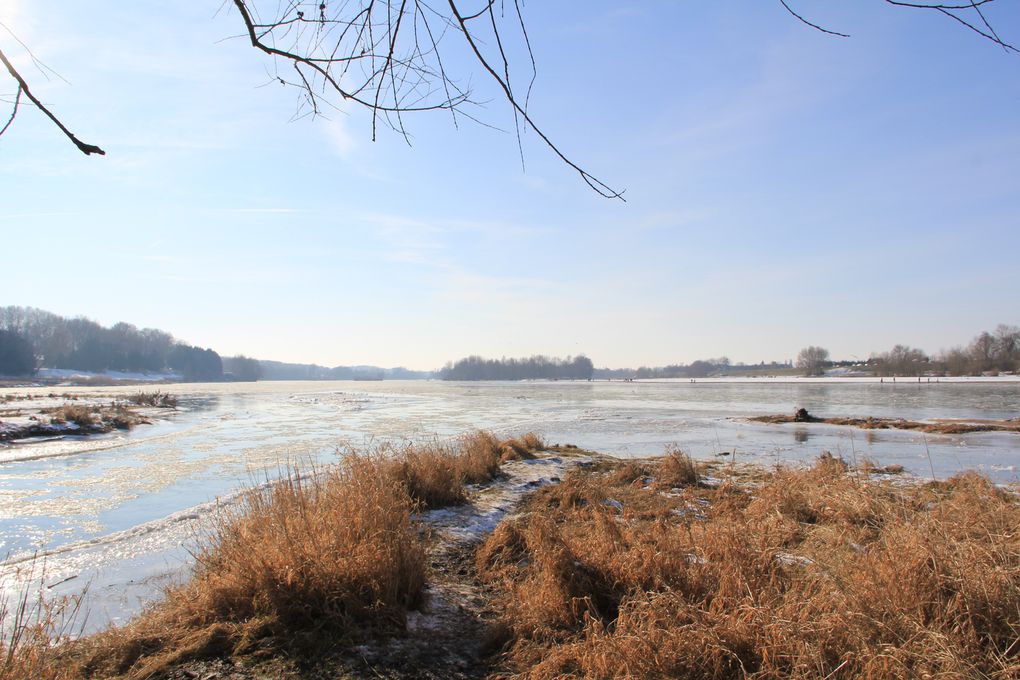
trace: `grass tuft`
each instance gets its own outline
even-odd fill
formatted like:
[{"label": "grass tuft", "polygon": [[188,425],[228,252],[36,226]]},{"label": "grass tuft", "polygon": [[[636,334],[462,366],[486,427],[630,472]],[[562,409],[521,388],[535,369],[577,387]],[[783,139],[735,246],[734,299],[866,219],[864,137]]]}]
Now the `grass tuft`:
[{"label": "grass tuft", "polygon": [[534,432],[528,432],[520,437],[508,439],[501,443],[501,461],[506,462],[516,460],[521,460],[534,459],[534,453],[546,449],[544,441]]},{"label": "grass tuft", "polygon": [[268,486],[247,491],[239,507],[224,512],[212,534],[210,546],[198,554],[195,575],[187,584],[168,590],[164,600],[124,628],[112,630],[90,639],[84,675],[150,677],[185,661],[266,648],[299,655],[314,653],[335,644],[403,630],[405,610],[418,604],[425,580],[425,550],[410,517],[414,503],[403,485],[388,473],[390,462],[353,455],[337,465],[305,479],[293,476]]},{"label": "grass tuft", "polygon": [[[680,492],[655,493],[655,486],[636,483],[641,471],[624,465],[625,472],[591,472],[534,494],[524,514],[503,523],[475,554],[480,575],[498,594],[506,664],[526,677],[740,678],[750,674],[762,678],[826,677],[838,670],[847,677],[1017,677],[1020,673],[1020,500],[972,472],[944,482],[909,487],[862,479],[837,458],[828,455],[806,470],[779,469],[758,488],[683,486]],[[683,458],[663,459],[664,477],[672,481],[673,469]]]},{"label": "grass tuft", "polygon": [[176,408],[178,401],[175,395],[157,390],[153,392],[139,392],[127,398],[128,400],[138,405],[143,406],[166,408]]},{"label": "grass tuft", "polygon": [[665,453],[655,472],[655,479],[659,485],[668,488],[672,488],[688,486],[697,486],[699,478],[696,466],[692,458],[673,444],[666,448]]},{"label": "grass tuft", "polygon": [[92,428],[99,425],[100,421],[97,415],[97,407],[92,407],[75,404],[66,404],[55,409],[51,413],[52,422],[60,424],[70,422],[74,423],[83,428]]}]

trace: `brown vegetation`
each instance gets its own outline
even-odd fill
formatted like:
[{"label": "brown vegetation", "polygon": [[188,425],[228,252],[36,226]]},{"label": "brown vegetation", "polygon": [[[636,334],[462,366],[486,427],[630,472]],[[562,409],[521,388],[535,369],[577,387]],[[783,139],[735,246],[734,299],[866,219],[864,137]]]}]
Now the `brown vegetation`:
[{"label": "brown vegetation", "polygon": [[[70,422],[76,424],[87,433],[101,433],[108,432],[114,429],[131,429],[136,425],[149,422],[148,420],[123,404],[115,404],[111,406],[66,403],[62,406],[49,411],[51,423],[58,425]],[[46,434],[44,429],[41,433]]]},{"label": "brown vegetation", "polygon": [[387,473],[387,461],[351,455],[338,465],[308,478],[291,477],[271,485],[249,491],[238,508],[222,513],[208,547],[197,555],[196,573],[189,583],[169,590],[164,600],[123,629],[115,629],[83,642],[85,675],[147,677],[186,660],[267,649],[295,653],[315,652],[323,645],[401,630],[405,611],[418,602],[425,579],[424,547],[410,517],[414,503],[400,481]]},{"label": "brown vegetation", "polygon": [[459,438],[453,445],[433,444],[409,446],[391,455],[387,463],[387,473],[404,485],[412,499],[428,510],[463,503],[467,497],[466,484],[480,484],[493,480],[499,472],[500,464],[508,460],[531,457],[532,453],[545,447],[540,438],[531,432],[518,439],[509,439],[501,442],[488,432],[481,431]]},{"label": "brown vegetation", "polygon": [[[298,659],[338,649],[352,642],[403,632],[406,612],[419,604],[426,579],[426,537],[414,520],[415,511],[464,501],[464,483],[481,483],[497,476],[504,444],[486,432],[461,437],[456,446],[429,445],[382,451],[373,456],[349,455],[337,465],[305,477],[295,476],[246,492],[238,505],[219,513],[205,548],[196,555],[196,570],[190,582],[167,589],[164,599],[123,628],[117,628],[74,642],[54,646],[51,628],[45,624],[13,626],[19,637],[0,640],[0,680],[30,677],[45,680],[101,677],[148,678],[164,676],[171,669],[189,661],[236,655],[282,654]],[[533,444],[541,442],[533,436],[524,438]]]},{"label": "brown vegetation", "polygon": [[778,470],[759,488],[726,484],[712,490],[689,485],[679,492],[661,493],[639,465],[627,464],[608,472],[590,472],[534,494],[526,514],[502,524],[476,554],[480,575],[496,588],[504,611],[504,661],[527,677],[631,677],[764,678],[827,677],[838,669],[846,677],[1015,677],[1020,671],[1020,507],[1016,498],[972,473],[944,482],[906,488],[867,480],[830,455],[806,471]]},{"label": "brown vegetation", "polygon": [[72,404],[64,404],[64,405],[51,411],[51,418],[53,423],[60,424],[70,422],[78,425],[79,427],[87,429],[93,428],[99,425],[100,421],[97,415],[100,407],[92,407],[84,405]]},{"label": "brown vegetation", "polygon": [[176,408],[178,401],[176,396],[169,393],[161,392],[159,390],[152,392],[139,392],[129,397],[128,400],[138,405],[143,406],[166,408]]},{"label": "brown vegetation", "polygon": [[42,680],[74,680],[76,676],[73,670],[55,662],[54,643],[66,640],[73,632],[82,598],[65,598],[49,603],[33,601],[27,589],[16,601],[0,600],[0,680],[24,680],[28,678]]},{"label": "brown vegetation", "polygon": [[792,415],[774,415],[751,417],[750,421],[774,424],[795,423],[820,423],[856,427],[863,429],[895,429],[912,430],[937,434],[963,434],[979,432],[1011,432],[1020,433],[1020,423],[1014,420],[991,421],[989,420],[973,421],[943,420],[929,422],[913,421],[903,419],[867,417],[863,418],[845,418],[841,417],[821,418],[810,415],[805,409],[801,408]]},{"label": "brown vegetation", "polygon": [[513,460],[525,460],[533,458],[533,453],[545,449],[545,444],[539,436],[532,432],[529,432],[519,438],[513,438],[506,440],[499,445],[501,453],[500,458],[501,463]]},{"label": "brown vegetation", "polygon": [[[1018,677],[1020,667],[1020,499],[971,472],[939,483],[904,485],[869,477],[879,466],[868,460],[856,471],[840,459],[823,455],[811,469],[771,471],[714,462],[698,464],[674,447],[662,459],[620,462],[600,459],[531,494],[520,513],[505,520],[475,552],[473,568],[486,588],[474,592],[501,613],[489,635],[498,671],[533,677],[732,678],[871,677]],[[239,506],[221,517],[189,583],[170,589],[166,598],[125,627],[53,648],[44,628],[22,627],[22,642],[8,647],[0,679],[158,678],[194,659],[272,655],[307,660],[358,641],[404,634],[406,612],[418,605],[428,578],[427,535],[414,523],[415,512],[434,503],[458,502],[449,480],[491,480],[508,443],[479,432],[448,448],[434,445],[347,458],[339,465],[307,478],[294,477],[249,492]],[[729,472],[729,481],[710,487],[706,467]]]}]

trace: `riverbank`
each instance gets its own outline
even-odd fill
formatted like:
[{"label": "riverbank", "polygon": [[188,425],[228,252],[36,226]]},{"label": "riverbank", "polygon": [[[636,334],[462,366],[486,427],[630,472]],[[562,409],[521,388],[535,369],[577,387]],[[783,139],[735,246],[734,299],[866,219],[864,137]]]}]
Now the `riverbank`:
[{"label": "riverbank", "polygon": [[450,447],[413,447],[381,459],[356,457],[334,470],[305,481],[288,480],[256,492],[212,533],[209,549],[199,555],[195,577],[126,627],[54,647],[24,637],[12,659],[37,665],[7,666],[0,678],[163,677],[167,678],[486,677],[520,673],[528,677],[737,677],[758,672],[762,677],[972,675],[1012,678],[1020,669],[1015,631],[1020,627],[1020,508],[1015,489],[999,488],[970,472],[939,483],[874,472],[876,464],[853,469],[837,457],[823,456],[810,469],[766,468],[715,461],[696,463],[675,448],[660,459],[623,461],[568,447],[545,446],[536,438],[502,442],[481,433]]}]

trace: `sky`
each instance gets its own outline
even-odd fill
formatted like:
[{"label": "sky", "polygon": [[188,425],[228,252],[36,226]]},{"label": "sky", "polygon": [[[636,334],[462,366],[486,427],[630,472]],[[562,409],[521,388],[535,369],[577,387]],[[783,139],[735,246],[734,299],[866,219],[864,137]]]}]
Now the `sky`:
[{"label": "sky", "polygon": [[[166,330],[183,340],[230,355],[329,365],[367,364],[431,369],[463,356],[589,355],[597,366],[663,365],[725,355],[735,362],[788,361],[805,345],[825,346],[834,358],[862,358],[903,343],[936,353],[1003,323],[1020,324],[1020,59],[938,13],[894,7],[879,1],[790,3],[802,16],[851,37],[827,36],[796,21],[777,0],[529,2],[523,8],[538,69],[528,112],[570,157],[626,197],[626,203],[599,197],[530,133],[518,144],[512,115],[485,73],[469,62],[451,34],[449,65],[483,104],[471,111],[484,125],[436,112],[405,116],[411,142],[383,129],[374,142],[368,113],[343,103],[326,116],[294,118],[299,93],[273,82],[273,62],[247,44],[236,9],[220,0],[117,2],[113,0],[0,0],[0,44],[45,103],[82,139],[105,148],[107,156],[83,156],[36,110],[24,106],[0,143],[0,303]],[[998,0],[985,13],[1004,40],[1020,44],[1020,1]],[[38,69],[15,35],[54,73]],[[8,101],[14,82],[0,78],[0,95]]]}]

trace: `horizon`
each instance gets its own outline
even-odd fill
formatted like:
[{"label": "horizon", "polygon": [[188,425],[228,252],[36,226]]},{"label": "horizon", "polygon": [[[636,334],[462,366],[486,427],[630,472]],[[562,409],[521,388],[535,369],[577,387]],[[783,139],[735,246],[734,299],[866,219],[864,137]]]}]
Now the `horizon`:
[{"label": "horizon", "polygon": [[[803,2],[796,9],[820,25],[851,34],[847,39],[824,35],[794,20],[779,3],[669,7],[597,2],[578,10],[532,5],[524,11],[539,68],[528,111],[569,155],[612,187],[626,188],[627,203],[601,199],[527,133],[519,153],[512,119],[480,73],[474,73],[479,98],[493,100],[476,114],[503,133],[438,114],[409,117],[412,146],[387,130],[372,144],[370,115],[352,108],[327,118],[292,120],[297,91],[265,86],[273,65],[244,42],[234,13],[193,5],[149,9],[110,2],[48,4],[0,0],[0,20],[61,78],[45,79],[2,26],[0,45],[75,134],[106,149],[106,158],[83,157],[39,112],[25,106],[0,141],[0,222],[7,256],[1,305],[31,306],[67,316],[160,329],[222,355],[328,366],[367,365],[432,370],[462,357],[589,356],[601,367],[662,366],[721,356],[750,365],[791,360],[808,344],[825,347],[833,357],[862,360],[902,343],[934,355],[1017,319],[1020,196],[1014,187],[1020,172],[1020,58],[936,13]],[[1008,42],[1020,21],[1020,7],[995,5],[988,12]]]},{"label": "horizon", "polygon": [[[377,364],[355,363],[322,364],[308,361],[290,361],[242,354],[226,354],[217,351],[215,347],[204,348],[199,345],[194,345],[185,338],[179,338],[169,329],[140,328],[126,321],[105,324],[84,315],[66,316],[57,315],[65,320],[80,319],[98,324],[108,330],[120,323],[128,324],[139,330],[155,330],[169,335],[177,343],[217,352],[224,359],[253,359],[263,363],[273,363],[296,366],[313,366],[326,369],[346,368],[355,370],[364,369],[403,370],[419,373],[440,373],[447,367],[463,360],[478,357],[488,361],[526,360],[530,358],[543,358],[555,361],[576,358],[588,358],[593,364],[596,371],[656,370],[674,367],[684,367],[699,363],[736,368],[775,367],[792,368],[798,364],[799,359],[764,359],[758,362],[748,362],[741,360],[734,360],[724,355],[700,357],[690,361],[674,361],[661,364],[642,362],[624,365],[599,364],[585,353],[561,356],[544,354],[537,354],[517,356],[487,356],[473,353],[449,359],[434,367],[409,366],[401,364]],[[874,360],[881,359],[881,353],[872,353],[866,356],[841,357],[829,355],[826,348],[802,347],[801,350],[818,349],[825,350],[827,356],[823,361],[830,366],[867,365]],[[985,329],[975,334],[974,341],[981,334],[993,335],[1000,330],[1011,331],[1015,334],[1020,332],[1017,326],[998,324],[995,329]],[[932,360],[937,360],[941,354],[899,344],[894,348],[911,349],[919,349]],[[23,309],[38,311],[48,314],[52,312],[22,305]],[[63,368],[59,371],[75,370],[88,374],[88,370]],[[53,366],[39,366],[39,369],[55,370]],[[957,347],[966,351],[973,343]]]}]

